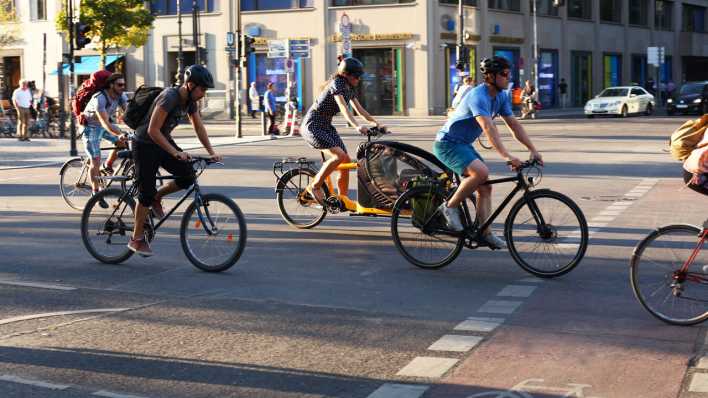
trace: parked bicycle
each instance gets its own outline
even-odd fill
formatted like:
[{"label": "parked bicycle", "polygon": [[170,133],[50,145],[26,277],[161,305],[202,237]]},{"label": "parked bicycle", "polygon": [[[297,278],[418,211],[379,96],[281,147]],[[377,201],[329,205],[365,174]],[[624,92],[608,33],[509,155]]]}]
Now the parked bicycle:
[{"label": "parked bicycle", "polygon": [[643,307],[655,317],[667,323],[675,325],[691,325],[703,322],[708,318],[708,278],[708,250],[704,249],[708,241],[708,218],[701,227],[685,224],[668,225],[654,230],[635,247],[630,263],[630,280],[635,295]]},{"label": "parked bicycle", "polygon": [[[162,219],[157,220],[150,214],[145,226],[145,237],[148,242],[155,238],[157,231],[176,210],[192,195],[194,199],[187,207],[182,217],[180,227],[180,240],[182,248],[189,261],[198,268],[207,272],[220,272],[228,269],[236,263],[242,254],[246,245],[247,233],[245,218],[236,203],[224,195],[216,193],[203,194],[196,179],[195,182]],[[98,193],[89,200],[84,209],[81,222],[81,234],[84,245],[92,256],[103,263],[116,264],[124,262],[134,254],[127,246],[133,232],[134,222],[135,198],[139,184],[131,183],[127,190],[108,188]],[[193,157],[190,161],[198,178],[210,164],[223,164],[204,157]],[[112,176],[104,179],[116,181],[125,181],[131,178],[126,176]],[[161,180],[175,179],[170,177],[157,177]]]},{"label": "parked bicycle", "polygon": [[584,256],[588,243],[588,229],[586,220],[581,210],[572,199],[560,193],[547,189],[533,189],[543,178],[540,166],[535,160],[526,162],[516,170],[516,176],[489,180],[484,184],[516,183],[515,187],[494,211],[486,221],[476,219],[474,198],[461,204],[464,232],[455,232],[448,229],[443,217],[436,209],[453,194],[460,181],[459,176],[449,171],[434,178],[421,177],[411,181],[408,190],[399,197],[394,206],[391,217],[391,229],[395,245],[404,258],[416,266],[427,269],[438,269],[450,264],[459,254],[463,247],[474,249],[480,247],[481,235],[494,221],[518,193],[522,194],[509,211],[504,226],[504,234],[511,256],[521,268],[534,275],[544,278],[557,277],[570,271],[580,263]]}]

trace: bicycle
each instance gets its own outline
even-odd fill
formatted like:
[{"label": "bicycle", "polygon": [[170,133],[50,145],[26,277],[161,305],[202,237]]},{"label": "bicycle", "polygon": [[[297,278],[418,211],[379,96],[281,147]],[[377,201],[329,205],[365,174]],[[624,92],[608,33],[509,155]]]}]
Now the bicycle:
[{"label": "bicycle", "polygon": [[520,267],[537,277],[548,278],[560,276],[574,269],[583,258],[588,244],[588,227],[583,212],[572,199],[560,193],[547,189],[532,189],[542,180],[542,172],[536,160],[524,162],[516,171],[516,176],[489,180],[485,184],[490,185],[515,182],[516,186],[485,221],[476,220],[476,212],[467,205],[477,206],[473,197],[461,204],[462,221],[465,228],[461,233],[447,229],[443,216],[436,209],[453,194],[460,182],[460,177],[449,170],[435,178],[422,177],[410,182],[409,189],[399,197],[394,206],[391,217],[391,229],[395,245],[404,258],[416,266],[426,269],[439,269],[451,263],[460,253],[463,247],[474,249],[484,246],[480,243],[482,231],[486,230],[519,192],[523,195],[514,203],[505,220],[504,234],[511,256]]},{"label": "bicycle", "polygon": [[[245,218],[236,203],[227,197],[217,193],[203,194],[196,178],[194,183],[162,219],[156,221],[150,213],[145,226],[145,238],[149,243],[154,239],[157,231],[191,194],[193,199],[184,212],[180,226],[180,242],[185,255],[194,266],[206,272],[220,272],[228,269],[236,263],[244,251],[247,237]],[[134,223],[135,197],[138,191],[138,184],[132,183],[127,190],[108,188],[93,196],[86,204],[81,218],[81,234],[84,245],[92,256],[103,263],[116,264],[124,262],[134,254],[127,246],[132,235]],[[192,157],[191,164],[198,178],[210,164],[223,164],[204,157]],[[131,177],[121,176],[106,177],[106,179],[124,181]],[[157,177],[161,180],[175,179],[170,177]]]},{"label": "bicycle", "polygon": [[687,224],[677,224],[660,227],[649,234],[635,247],[630,263],[630,278],[633,291],[640,304],[655,317],[669,324],[686,326],[700,323],[708,319],[708,288],[702,287],[708,284],[708,251],[703,249],[708,241],[708,218],[701,227]]}]

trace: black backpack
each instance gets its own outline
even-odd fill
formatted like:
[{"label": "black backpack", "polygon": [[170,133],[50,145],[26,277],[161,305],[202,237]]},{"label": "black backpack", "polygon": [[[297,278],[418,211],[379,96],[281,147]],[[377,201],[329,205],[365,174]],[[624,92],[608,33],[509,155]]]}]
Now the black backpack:
[{"label": "black backpack", "polygon": [[128,101],[126,110],[123,116],[124,123],[129,127],[134,130],[143,125],[149,122],[150,111],[156,98],[164,89],[159,87],[147,87],[142,84]]}]

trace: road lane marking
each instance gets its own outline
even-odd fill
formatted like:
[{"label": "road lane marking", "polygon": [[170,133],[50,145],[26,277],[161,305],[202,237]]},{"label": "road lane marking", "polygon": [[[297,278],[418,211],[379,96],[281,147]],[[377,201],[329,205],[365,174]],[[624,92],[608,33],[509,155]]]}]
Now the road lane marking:
[{"label": "road lane marking", "polygon": [[688,389],[691,392],[700,392],[704,393],[708,392],[708,374],[704,373],[694,373],[692,376],[691,382]]},{"label": "road lane marking", "polygon": [[695,367],[699,369],[708,369],[708,357],[706,356],[702,356],[697,363]]},{"label": "road lane marking", "polygon": [[5,285],[41,288],[45,289],[58,290],[63,290],[68,291],[77,290],[77,288],[69,286],[63,285],[52,284],[37,282],[9,281],[11,280],[0,280],[0,284]]},{"label": "road lane marking", "polygon": [[509,297],[529,297],[533,292],[537,288],[534,286],[509,285],[501,290],[496,296]]},{"label": "road lane marking", "polygon": [[410,363],[400,370],[396,375],[400,376],[434,378],[440,378],[459,361],[458,359],[434,357],[415,357]]},{"label": "road lane marking", "polygon": [[603,211],[598,214],[600,216],[616,216],[620,215],[623,211],[625,209],[621,210],[609,210],[609,208]]},{"label": "road lane marking", "polygon": [[466,352],[473,348],[482,341],[483,337],[479,336],[453,335],[444,335],[430,346],[429,345],[428,350],[437,351]]},{"label": "road lane marking", "polygon": [[453,328],[453,330],[458,331],[481,332],[487,333],[492,331],[502,324],[506,320],[503,318],[492,318],[474,317],[470,317]]},{"label": "road lane marking", "polygon": [[118,393],[110,392],[110,391],[101,390],[90,394],[96,396],[110,398],[148,398],[144,396],[142,396],[133,395]]},{"label": "road lane marking", "polygon": [[127,311],[132,308],[115,308],[113,309],[94,309],[71,311],[67,311],[37,314],[22,316],[13,317],[4,319],[0,319],[0,325],[3,325],[22,321],[38,319],[52,317],[73,315],[91,313],[105,313]]},{"label": "road lane marking", "polygon": [[366,398],[420,398],[429,388],[429,386],[421,385],[413,385],[401,384],[388,383],[384,384]]},{"label": "road lane marking", "polygon": [[543,279],[536,277],[528,277],[526,278],[521,279],[517,282],[535,283],[543,283]]},{"label": "road lane marking", "polygon": [[608,222],[612,221],[617,217],[605,216],[596,216],[591,219],[591,222]]},{"label": "road lane marking", "polygon": [[520,301],[514,301],[492,300],[488,300],[477,312],[487,313],[508,314],[512,313],[523,303]]},{"label": "road lane marking", "polygon": [[44,388],[56,390],[65,390],[71,387],[70,385],[66,385],[50,383],[36,380],[32,380],[23,378],[17,376],[9,375],[0,375],[0,381],[4,381],[9,382],[34,386]]}]

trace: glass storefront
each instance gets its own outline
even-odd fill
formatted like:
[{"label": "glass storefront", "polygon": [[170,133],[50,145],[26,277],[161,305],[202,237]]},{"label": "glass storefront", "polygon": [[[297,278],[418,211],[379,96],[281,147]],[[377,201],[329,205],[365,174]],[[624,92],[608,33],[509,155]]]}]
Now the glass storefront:
[{"label": "glass storefront", "polygon": [[505,58],[509,61],[512,66],[511,73],[511,79],[509,89],[512,89],[518,87],[523,87],[523,83],[521,82],[520,71],[521,65],[520,50],[517,48],[504,48],[494,47],[493,52],[494,56],[500,56]]},{"label": "glass storefront", "polygon": [[364,65],[364,74],[358,88],[358,98],[363,107],[372,115],[388,115],[403,114],[404,110],[403,100],[404,96],[403,89],[403,48],[359,48],[353,50],[353,56],[361,61]]},{"label": "glass storefront", "polygon": [[558,103],[557,99],[556,88],[559,82],[558,73],[558,52],[555,50],[542,50],[539,55],[538,74],[538,86],[539,100],[544,108],[549,108],[554,106]]},{"label": "glass storefront", "polygon": [[631,83],[644,87],[646,87],[647,77],[648,79],[647,70],[647,59],[646,55],[636,54],[631,55]]},{"label": "glass storefront", "polygon": [[[286,65],[286,58],[268,58],[265,53],[253,53],[249,55],[248,64],[248,76],[247,87],[250,87],[250,83],[255,81],[257,90],[260,95],[264,95],[266,91],[268,83],[274,83],[276,100],[280,105],[287,102],[286,94],[288,78],[288,73]],[[294,59],[294,66],[291,78],[297,93],[297,99],[299,111],[302,112],[302,88],[303,86],[302,59]]]},{"label": "glass storefront", "polygon": [[620,86],[622,81],[621,71],[622,69],[622,60],[621,55],[617,54],[605,54],[603,57],[603,87],[607,87]]},{"label": "glass storefront", "polygon": [[[457,50],[455,46],[448,46],[446,50],[446,63],[447,67],[446,80],[446,107],[450,106],[452,101],[455,88],[460,82],[461,78],[459,72],[456,67],[457,59]],[[467,68],[465,71],[477,82],[477,70],[476,47],[468,47],[470,60]]]},{"label": "glass storefront", "polygon": [[[176,52],[168,52],[167,61],[167,75],[165,81],[169,84],[175,84],[177,80],[177,76],[176,78],[178,67],[177,61],[178,53]],[[183,68],[184,68],[195,63],[195,51],[183,51]]]},{"label": "glass storefront", "polygon": [[583,106],[592,96],[592,52],[571,51],[571,101],[574,106]]}]

